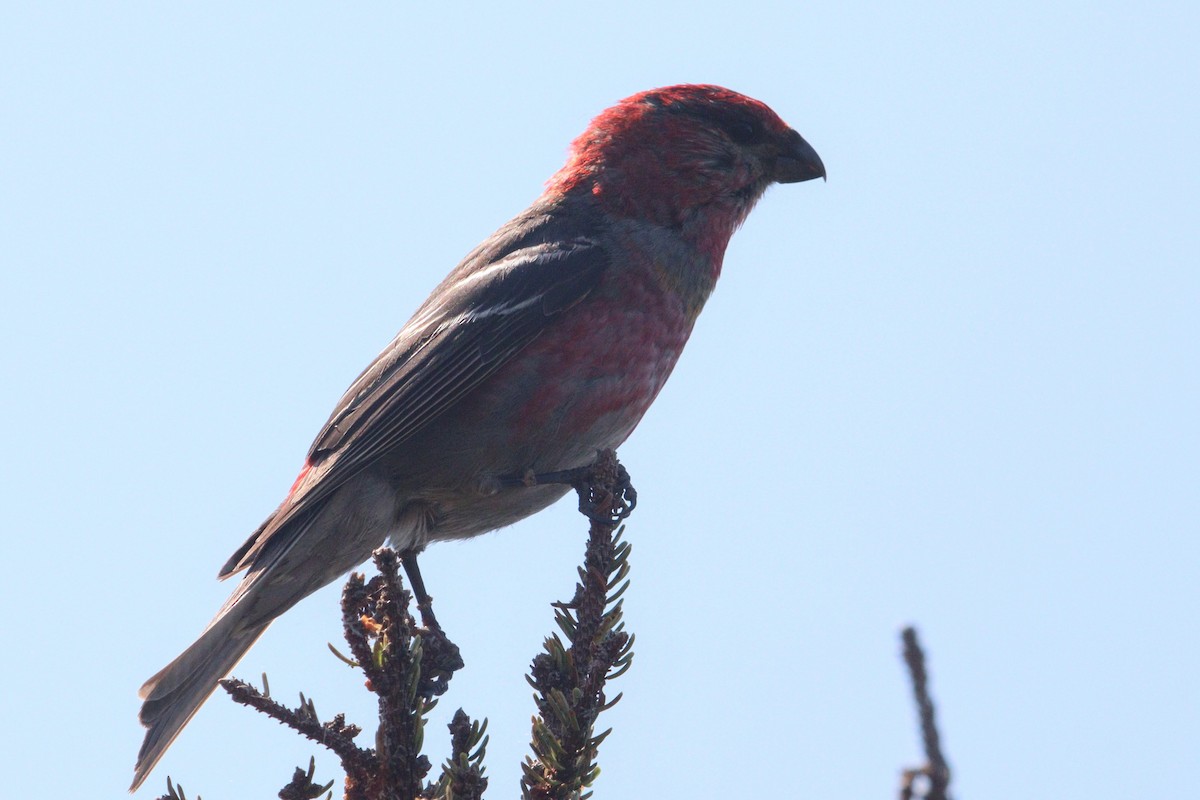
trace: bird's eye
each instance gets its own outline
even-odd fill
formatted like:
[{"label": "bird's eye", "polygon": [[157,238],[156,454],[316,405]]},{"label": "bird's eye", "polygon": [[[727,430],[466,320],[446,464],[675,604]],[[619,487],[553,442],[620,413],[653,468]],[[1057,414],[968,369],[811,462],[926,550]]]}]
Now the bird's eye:
[{"label": "bird's eye", "polygon": [[668,107],[677,113],[689,115],[710,129],[724,133],[734,143],[745,146],[765,141],[770,137],[763,122],[748,110],[726,104],[680,104]]},{"label": "bird's eye", "polygon": [[727,128],[727,132],[732,140],[740,144],[749,144],[761,138],[761,132],[759,127],[752,122],[747,120],[738,119],[731,121]]}]

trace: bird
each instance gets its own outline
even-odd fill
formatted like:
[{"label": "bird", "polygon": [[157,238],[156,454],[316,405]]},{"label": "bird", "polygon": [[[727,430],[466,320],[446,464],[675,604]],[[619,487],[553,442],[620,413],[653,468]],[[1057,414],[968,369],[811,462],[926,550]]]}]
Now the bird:
[{"label": "bird", "polygon": [[728,241],[770,185],[826,178],[825,166],[812,146],[764,103],[724,87],[686,83],[640,92],[601,112],[570,145],[567,160],[532,204],[476,247],[455,267],[343,396],[316,437],[288,495],[219,570],[219,579],[245,574],[197,640],[141,687],[140,721],[146,730],[130,790],[135,792],[209,695],[274,620],[304,598],[364,562],[375,549],[388,542],[401,553],[415,554],[432,542],[472,537],[513,524],[561,499],[570,487],[527,477],[586,467],[601,449],[615,449],[631,434],[668,378],[720,273]]}]

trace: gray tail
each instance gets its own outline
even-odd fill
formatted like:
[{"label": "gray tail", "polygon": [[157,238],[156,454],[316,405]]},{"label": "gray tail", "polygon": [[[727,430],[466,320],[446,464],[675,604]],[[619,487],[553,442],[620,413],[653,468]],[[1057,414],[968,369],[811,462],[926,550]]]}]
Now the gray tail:
[{"label": "gray tail", "polygon": [[148,729],[137,759],[131,793],[139,787],[179,733],[215,689],[219,680],[229,672],[266,629],[269,619],[258,626],[246,626],[241,614],[235,612],[219,615],[197,641],[142,686],[138,694],[144,701],[139,714],[140,721]]}]

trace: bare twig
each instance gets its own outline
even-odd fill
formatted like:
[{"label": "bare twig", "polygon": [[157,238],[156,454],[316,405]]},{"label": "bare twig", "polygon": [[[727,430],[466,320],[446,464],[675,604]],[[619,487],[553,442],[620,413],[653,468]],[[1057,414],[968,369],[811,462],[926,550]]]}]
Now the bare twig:
[{"label": "bare twig", "polygon": [[[915,795],[927,800],[949,800],[950,771],[941,749],[940,738],[935,719],[935,708],[928,691],[928,677],[925,666],[925,656],[920,646],[915,628],[907,627],[902,630],[903,656],[909,672],[919,718],[926,763],[920,768],[908,769],[903,772],[900,796],[901,800],[911,800]],[[916,781],[922,776],[928,784],[923,793],[917,795]]]}]

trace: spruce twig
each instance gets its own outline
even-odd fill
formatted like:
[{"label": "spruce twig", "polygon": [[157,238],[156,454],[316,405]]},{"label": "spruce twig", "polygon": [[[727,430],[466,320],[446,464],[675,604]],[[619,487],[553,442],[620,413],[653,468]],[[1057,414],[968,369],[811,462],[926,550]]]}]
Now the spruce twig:
[{"label": "spruce twig", "polygon": [[451,735],[451,755],[443,766],[442,775],[438,782],[427,790],[427,796],[433,800],[480,800],[489,783],[484,774],[483,760],[488,739],[486,735],[487,721],[481,723],[472,721],[460,708],[448,725]]},{"label": "spruce twig", "polygon": [[[363,747],[355,742],[362,730],[340,714],[322,723],[311,700],[301,693],[299,706],[291,709],[271,697],[265,674],[262,691],[236,677],[220,682],[235,701],[254,708],[336,753],[345,771],[345,800],[480,800],[488,784],[483,765],[487,722],[475,722],[460,709],[450,723],[451,752],[436,782],[425,783],[431,762],[421,753],[427,716],[463,662],[456,646],[444,635],[429,604],[418,607],[424,627],[419,627],[410,610],[413,599],[400,580],[401,555],[384,547],[372,554],[378,574],[369,580],[352,572],[342,594],[343,629],[350,655],[334,654],[366,675],[366,687],[378,697],[379,724],[374,747]],[[585,559],[572,600],[553,604],[559,633],[549,636],[527,679],[534,688],[538,714],[533,723],[533,755],[523,763],[522,796],[539,800],[586,797],[600,770],[595,761],[599,745],[610,732],[594,733],[597,716],[621,698],[607,699],[605,683],[630,668],[633,637],[623,630],[621,598],[628,584],[630,546],[622,540],[620,522],[632,511],[637,496],[613,451],[606,451],[591,468],[561,474],[579,493],[580,509],[591,521]],[[287,800],[314,800],[324,794],[331,798],[332,782],[322,785],[314,782],[315,760],[305,770],[298,768],[279,796]],[[186,800],[181,789],[168,782],[168,794],[160,800]]]},{"label": "spruce twig", "polygon": [[594,733],[598,714],[618,702],[620,695],[608,701],[605,690],[607,681],[624,673],[631,666],[633,637],[623,630],[621,597],[628,585],[630,544],[621,540],[621,522],[637,500],[626,473],[612,451],[605,451],[574,485],[580,497],[580,508],[592,521],[582,570],[571,601],[555,604],[555,620],[566,642],[556,633],[544,641],[544,652],[534,658],[528,680],[534,688],[538,715],[533,719],[531,748],[534,754],[523,763],[522,794],[526,800],[562,800],[585,797],[600,771],[595,761],[600,744],[610,732]]},{"label": "spruce twig", "polygon": [[332,793],[331,789],[335,781],[332,780],[322,786],[313,782],[315,771],[315,758],[310,758],[310,763],[306,772],[298,767],[295,770],[292,781],[279,792],[278,797],[282,800],[315,800],[325,794],[324,800],[332,800]]},{"label": "spruce twig", "polygon": [[[331,722],[321,723],[311,700],[301,695],[300,707],[292,710],[272,699],[269,694],[234,678],[221,683],[237,702],[250,706],[330,749],[338,756],[346,773],[345,796],[349,800],[410,800],[427,795],[424,781],[431,764],[421,752],[426,719],[453,673],[463,665],[457,649],[439,629],[419,628],[408,609],[412,599],[399,576],[400,557],[393,551],[383,547],[372,556],[379,573],[368,581],[360,574],[352,573],[342,595],[343,628],[354,666],[364,671],[367,688],[378,696],[379,722],[374,748],[362,748],[353,741],[362,729],[346,722],[343,714],[336,715]],[[310,771],[305,782],[299,769],[285,791],[298,798],[316,789]]]},{"label": "spruce twig", "polygon": [[[167,778],[167,792],[156,800],[188,800],[184,792],[182,785],[174,784],[169,776]],[[197,795],[196,800],[201,800],[201,796]]]}]

